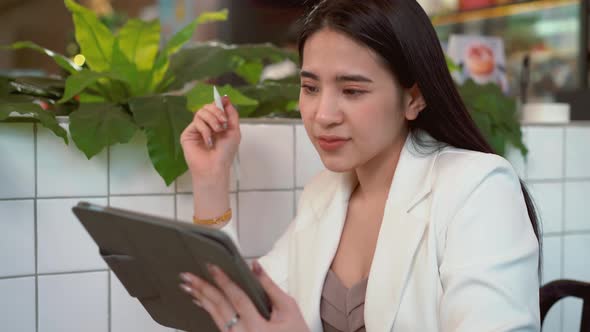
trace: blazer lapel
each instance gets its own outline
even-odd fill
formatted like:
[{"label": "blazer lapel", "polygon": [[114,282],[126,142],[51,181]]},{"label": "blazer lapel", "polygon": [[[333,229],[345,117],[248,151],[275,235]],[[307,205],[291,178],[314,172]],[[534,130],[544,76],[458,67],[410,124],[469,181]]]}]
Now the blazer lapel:
[{"label": "blazer lapel", "polygon": [[[365,324],[368,331],[390,331],[400,302],[404,285],[409,274],[415,251],[423,234],[426,224],[425,219],[413,217],[408,211],[430,192],[430,170],[435,158],[432,153],[422,157],[412,148],[411,139],[408,138],[401,153],[388,196],[369,277],[365,305]],[[290,272],[294,277],[289,279],[289,288],[292,295],[300,305],[304,317],[312,331],[323,331],[319,313],[322,288],[328,270],[338,247],[348,207],[350,196],[357,183],[356,176],[351,173],[332,173],[335,177],[334,186],[327,186],[317,193],[318,199],[314,207],[313,220],[306,220],[306,225],[296,232],[293,252],[298,253],[291,258]]]},{"label": "blazer lapel", "polygon": [[378,238],[369,276],[365,301],[365,324],[367,331],[378,332],[391,331],[398,311],[406,282],[410,272],[417,247],[421,241],[427,224],[426,218],[415,217],[410,213],[412,208],[431,192],[431,172],[437,153],[422,155],[414,150],[411,139],[407,139],[406,143],[400,157],[391,185]]},{"label": "blazer lapel", "polygon": [[[331,199],[322,202],[314,207],[316,220],[311,222],[297,232],[295,244],[299,247],[294,251],[298,254],[293,258],[297,261],[294,266],[296,277],[291,279],[290,289],[293,291],[293,295],[300,304],[304,318],[309,325],[312,331],[322,331],[321,319],[319,314],[321,295],[324,280],[338,247],[347,211],[348,201],[356,183],[355,177],[350,173],[335,174],[338,179]],[[331,189],[326,188],[325,192],[317,194],[324,195]]]}]

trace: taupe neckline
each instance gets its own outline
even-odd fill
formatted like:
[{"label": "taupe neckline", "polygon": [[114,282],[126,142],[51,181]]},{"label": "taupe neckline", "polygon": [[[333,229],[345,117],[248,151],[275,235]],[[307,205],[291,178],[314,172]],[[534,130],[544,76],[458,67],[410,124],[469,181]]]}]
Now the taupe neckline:
[{"label": "taupe neckline", "polygon": [[331,269],[329,269],[323,286],[322,295],[320,306],[320,314],[323,324],[324,331],[329,332],[360,332],[365,331],[364,324],[364,303],[368,278],[364,278],[348,288],[342,282],[336,273]]}]

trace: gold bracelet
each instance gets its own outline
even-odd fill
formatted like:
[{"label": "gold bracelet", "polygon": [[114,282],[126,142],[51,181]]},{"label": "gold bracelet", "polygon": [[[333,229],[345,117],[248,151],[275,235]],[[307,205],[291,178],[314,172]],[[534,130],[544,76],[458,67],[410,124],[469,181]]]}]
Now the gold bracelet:
[{"label": "gold bracelet", "polygon": [[232,218],[232,210],[230,207],[224,214],[218,217],[210,219],[199,219],[194,216],[193,217],[193,222],[194,224],[203,225],[216,225],[221,224],[228,221]]}]

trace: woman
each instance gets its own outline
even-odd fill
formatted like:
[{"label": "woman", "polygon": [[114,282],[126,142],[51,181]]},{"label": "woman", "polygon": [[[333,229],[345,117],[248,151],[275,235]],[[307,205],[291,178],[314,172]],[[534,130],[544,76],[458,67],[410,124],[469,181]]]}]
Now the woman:
[{"label": "woman", "polygon": [[[305,18],[299,45],[301,60],[301,90],[299,104],[304,125],[327,170],[319,174],[307,185],[301,197],[296,219],[267,255],[252,267],[271,298],[273,311],[270,321],[263,320],[240,289],[215,267],[210,269],[220,290],[190,274],[182,274],[182,287],[210,314],[221,330],[246,331],[539,331],[538,278],[539,245],[535,213],[527,193],[508,162],[494,154],[471,119],[454,86],[435,32],[426,14],[414,0],[322,0]],[[233,235],[228,194],[229,170],[240,140],[238,116],[227,97],[223,100],[227,115],[211,104],[202,108],[180,138],[194,180],[195,223],[214,221]]]}]

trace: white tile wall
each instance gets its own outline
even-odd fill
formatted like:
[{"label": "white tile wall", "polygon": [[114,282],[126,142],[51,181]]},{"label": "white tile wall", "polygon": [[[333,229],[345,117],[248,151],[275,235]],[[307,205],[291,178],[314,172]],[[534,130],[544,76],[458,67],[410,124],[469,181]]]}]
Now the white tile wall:
[{"label": "white tile wall", "polygon": [[542,325],[542,332],[557,332],[562,331],[562,310],[563,305],[561,303],[557,303],[551,307]]},{"label": "white tile wall", "polygon": [[34,148],[34,143],[33,124],[19,123],[0,123],[0,154],[2,161],[0,164],[0,198],[30,198],[35,195]]},{"label": "white tile wall", "polygon": [[[177,192],[182,193],[192,193],[192,177],[189,171],[188,171],[176,179],[177,187]],[[231,193],[237,191],[237,176],[235,173],[234,167],[231,168],[230,175],[230,180],[229,189]]]},{"label": "white tile wall", "polygon": [[127,291],[116,276],[110,271],[111,289],[111,328],[111,332],[127,332],[131,331],[152,332],[159,332],[174,331],[174,330],[163,326],[155,322],[137,299],[130,296]]},{"label": "white tile wall", "polygon": [[529,183],[527,186],[532,197],[542,224],[543,233],[550,233],[561,232],[563,228],[563,182],[555,182],[553,183]]},{"label": "white tile wall", "polygon": [[108,332],[108,272],[100,272],[39,276],[39,332]]},{"label": "white tile wall", "polygon": [[317,151],[311,142],[307,134],[303,125],[298,125],[296,128],[296,153],[295,157],[296,177],[296,188],[303,188],[308,181],[315,175],[325,168]]},{"label": "white tile wall", "polygon": [[566,148],[565,152],[566,160],[566,176],[569,178],[582,178],[580,177],[590,178],[590,126],[571,126],[566,129]]},{"label": "white tile wall", "polygon": [[[93,157],[91,163],[87,158],[75,145],[70,136],[70,144],[65,146],[63,140],[45,128],[39,127],[37,138],[37,193],[39,197],[61,197],[66,196],[70,197],[93,196],[107,196],[107,154],[106,150]],[[64,129],[69,127],[65,124],[61,124]]]},{"label": "white tile wall", "polygon": [[582,307],[582,300],[577,298],[573,298],[569,297],[571,298],[566,298],[560,301],[563,308],[563,313],[562,332],[576,332],[580,331]]},{"label": "white tile wall", "polygon": [[284,231],[293,218],[293,208],[294,200],[292,191],[273,191],[271,192],[249,192],[239,193],[239,236],[243,254],[247,257],[258,257],[268,252],[272,247],[275,241]]},{"label": "white tile wall", "polygon": [[174,182],[170,186],[166,186],[165,182],[154,169],[149,157],[146,145],[147,140],[144,134],[138,131],[131,141],[127,144],[118,144],[112,147],[110,151],[109,169],[110,175],[110,195],[132,194],[174,193]]},{"label": "white tile wall", "polygon": [[566,181],[565,186],[565,230],[567,231],[590,230],[590,207],[588,203],[590,202],[590,179],[586,181],[578,181],[574,182],[570,181]]},{"label": "white tile wall", "polygon": [[[564,242],[564,254],[563,277],[565,278],[590,282],[590,264],[588,264],[588,253],[590,253],[590,234],[585,234],[565,235],[563,240]],[[563,301],[564,308],[563,325],[563,331],[579,331],[582,306],[581,300],[569,298]]]},{"label": "white tile wall", "polygon": [[[37,207],[38,248],[37,252],[39,273],[51,273],[106,269],[106,265],[99,255],[99,249],[82,225],[70,209],[77,204],[80,199],[38,199]],[[107,204],[106,198],[100,199],[83,199],[91,203],[103,205]]]},{"label": "white tile wall", "polygon": [[263,125],[245,124],[241,126],[242,139],[239,150],[240,170],[239,190],[292,189],[294,186],[294,157],[293,144],[294,138],[292,125]]},{"label": "white tile wall", "polygon": [[529,152],[527,159],[526,175],[528,180],[543,179],[558,179],[563,177],[563,147],[564,129],[560,127],[531,126],[527,128],[525,138],[525,144],[528,146]]},{"label": "white tile wall", "polygon": [[[541,284],[545,284],[551,281],[561,278],[562,237],[558,235],[554,236],[547,236],[543,238],[543,259],[542,280]],[[542,331],[545,332],[556,332],[561,331],[562,317],[562,303],[557,303],[549,311],[544,321]]]},{"label": "white tile wall", "polygon": [[562,237],[558,235],[554,236],[547,236],[543,237],[543,260],[542,262],[543,266],[542,275],[542,284],[545,284],[551,281],[556,280],[561,278],[562,250]]},{"label": "white tile wall", "polygon": [[[106,265],[98,255],[96,247],[69,209],[81,199],[190,222],[193,213],[190,176],[186,174],[176,181],[176,185],[166,188],[156,173],[150,173],[151,167],[139,135],[132,145],[114,146],[110,152],[110,166],[106,153],[89,161],[72,145],[64,147],[63,142],[43,128],[39,129],[37,144],[37,163],[34,154],[33,125],[0,124],[0,218],[0,330],[15,326],[14,331],[93,331],[115,332],[172,331],[154,323],[137,301],[129,297],[116,278],[111,279]],[[292,220],[303,187],[310,177],[323,167],[301,124],[264,125],[242,124],[243,141],[238,155],[241,161],[241,182],[232,173],[231,202],[237,220],[241,246],[247,257],[257,257],[265,253]],[[587,130],[565,130],[556,126],[529,126],[523,129],[531,152],[526,164],[516,155],[508,156],[518,173],[527,179],[545,222],[544,281],[561,277],[590,280],[590,272],[586,266],[586,253],[590,251],[590,235],[585,207],[589,178],[584,144],[572,143],[586,140]],[[574,328],[581,309],[575,302],[568,300],[556,305],[549,314],[544,331],[569,331]],[[35,275],[35,258],[38,264],[39,302],[35,305],[35,278],[18,278],[24,275]],[[18,181],[19,186],[5,186],[11,181]],[[11,225],[6,220],[20,220]],[[36,329],[36,314],[40,319]],[[22,295],[17,300],[13,293]]]},{"label": "white tile wall", "polygon": [[566,278],[590,281],[590,264],[588,264],[588,253],[590,253],[590,234],[586,233],[587,234],[564,235],[564,265],[563,276]]},{"label": "white tile wall", "polygon": [[16,200],[14,201],[0,201],[0,221],[2,231],[0,231],[0,277],[26,275],[31,275],[35,273],[35,236],[34,213],[34,200]]},{"label": "white tile wall", "polygon": [[31,332],[36,330],[36,315],[35,292],[35,281],[34,277],[25,277],[27,278],[4,279],[0,280],[0,330],[5,331],[14,331]]}]

